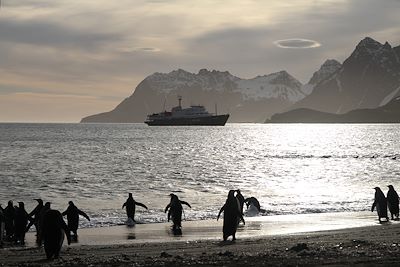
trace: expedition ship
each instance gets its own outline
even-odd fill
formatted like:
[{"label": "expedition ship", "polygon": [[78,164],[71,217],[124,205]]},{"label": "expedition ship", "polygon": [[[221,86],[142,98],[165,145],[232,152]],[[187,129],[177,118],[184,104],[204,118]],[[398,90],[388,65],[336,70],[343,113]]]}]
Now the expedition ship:
[{"label": "expedition ship", "polygon": [[173,108],[172,108],[170,112],[166,111],[152,114],[147,116],[145,123],[151,126],[197,126],[195,125],[204,126],[224,126],[229,117],[229,114],[218,115],[210,113],[206,110],[204,106],[200,105],[193,105],[188,108],[182,108],[181,103],[182,97],[178,96],[179,105]]}]

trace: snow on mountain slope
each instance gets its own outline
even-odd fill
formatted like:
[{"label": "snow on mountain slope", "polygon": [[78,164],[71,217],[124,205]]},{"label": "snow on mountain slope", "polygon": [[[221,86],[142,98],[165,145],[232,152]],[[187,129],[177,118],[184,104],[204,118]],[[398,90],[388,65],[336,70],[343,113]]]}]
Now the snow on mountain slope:
[{"label": "snow on mountain slope", "polygon": [[187,88],[201,88],[201,90],[209,91],[214,90],[220,92],[232,90],[234,92],[242,94],[244,100],[257,100],[277,98],[286,100],[293,103],[307,96],[301,90],[302,84],[296,79],[285,71],[281,71],[276,73],[262,76],[258,76],[252,79],[241,79],[232,75],[228,72],[213,71],[209,71],[205,69],[200,70],[198,74],[191,73],[180,69],[167,73],[155,73],[149,76],[145,80],[150,84],[152,88],[164,94],[170,94],[171,92]]},{"label": "snow on mountain slope", "polygon": [[296,79],[285,71],[279,71],[281,72],[274,73],[267,75],[262,76],[258,76],[252,79],[242,79],[237,81],[238,87],[237,91],[241,92],[246,100],[249,99],[253,99],[255,100],[269,98],[277,98],[284,99],[292,103],[294,103],[298,101],[306,96],[301,90],[302,84]]}]

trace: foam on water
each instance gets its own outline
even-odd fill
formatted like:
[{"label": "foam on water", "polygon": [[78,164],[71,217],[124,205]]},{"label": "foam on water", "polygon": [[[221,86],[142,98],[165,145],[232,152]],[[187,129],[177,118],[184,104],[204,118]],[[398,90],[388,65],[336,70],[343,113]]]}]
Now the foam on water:
[{"label": "foam on water", "polygon": [[129,192],[133,193],[134,198],[148,206],[149,212],[138,206],[136,218],[138,223],[165,222],[167,218],[164,209],[169,201],[169,194],[173,192],[192,205],[192,209],[185,208],[185,218],[189,220],[215,218],[226,197],[228,189],[240,189],[245,197],[256,196],[265,211],[260,215],[295,214],[368,210],[372,203],[375,186],[380,186],[385,193],[389,184],[399,187],[400,161],[400,126],[392,124],[371,125],[363,124],[286,124],[273,125],[251,124],[229,124],[224,127],[150,127],[140,124],[0,124],[0,202],[4,207],[9,199],[25,202],[28,212],[34,207],[34,197],[52,202],[53,207],[62,211],[66,209],[68,201],[72,200],[91,217],[91,221],[81,220],[83,226],[92,227],[124,224],[126,220],[125,211],[121,208]]}]

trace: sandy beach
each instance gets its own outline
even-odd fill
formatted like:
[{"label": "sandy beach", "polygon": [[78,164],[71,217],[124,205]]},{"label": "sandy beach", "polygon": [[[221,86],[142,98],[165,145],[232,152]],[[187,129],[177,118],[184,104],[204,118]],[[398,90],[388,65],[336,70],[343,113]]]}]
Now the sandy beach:
[{"label": "sandy beach", "polygon": [[80,230],[79,242],[63,247],[60,259],[49,261],[45,259],[43,248],[37,248],[34,244],[34,233],[28,233],[26,247],[6,247],[0,250],[0,266],[170,266],[199,265],[208,266],[213,265],[254,266],[265,265],[276,266],[321,265],[328,264],[332,266],[351,265],[368,266],[397,263],[400,255],[399,244],[400,223],[394,222],[379,224],[373,213],[361,212],[359,213],[328,213],[324,214],[267,216],[246,218],[246,225],[239,227],[236,242],[222,242],[221,234],[222,222],[213,220],[183,222],[183,236],[173,236],[170,230],[170,224],[162,223],[137,225],[131,228],[124,226],[84,229]]}]

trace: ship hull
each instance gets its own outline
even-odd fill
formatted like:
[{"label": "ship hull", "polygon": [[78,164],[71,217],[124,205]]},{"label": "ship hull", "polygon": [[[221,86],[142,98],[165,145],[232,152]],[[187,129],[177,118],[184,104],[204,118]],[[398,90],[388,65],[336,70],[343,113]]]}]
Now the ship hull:
[{"label": "ship hull", "polygon": [[223,115],[219,115],[203,117],[187,118],[168,118],[149,120],[148,120],[144,122],[150,126],[224,126],[229,117],[229,114],[225,114]]}]

